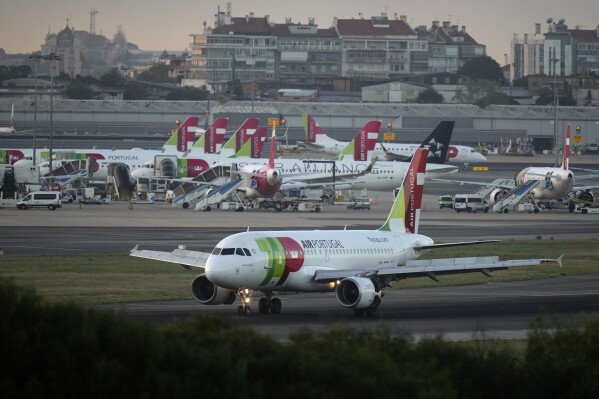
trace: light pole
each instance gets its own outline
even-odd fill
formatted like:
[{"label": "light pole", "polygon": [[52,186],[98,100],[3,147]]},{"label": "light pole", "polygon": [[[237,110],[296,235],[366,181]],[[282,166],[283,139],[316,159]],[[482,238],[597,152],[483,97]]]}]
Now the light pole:
[{"label": "light pole", "polygon": [[255,50],[251,50],[251,55],[253,62],[252,70],[251,87],[251,112],[252,116],[254,112],[254,81],[255,75],[254,77],[255,71],[255,60],[256,54]]},{"label": "light pole", "polygon": [[34,116],[33,137],[32,135],[33,141],[32,145],[33,149],[33,167],[37,166],[36,165],[36,142],[37,120],[37,70],[39,61],[42,57],[40,52],[33,52],[28,58],[34,60]]},{"label": "light pole", "polygon": [[[49,148],[49,170],[52,174],[53,167],[52,163],[53,153],[53,90],[53,79],[52,68],[50,68],[50,84],[51,82],[50,91],[50,125]],[[58,61],[62,59],[61,57],[52,52],[45,56],[43,56],[43,60],[54,61]]]},{"label": "light pole", "polygon": [[559,164],[558,144],[557,137],[558,137],[557,132],[557,117],[558,99],[557,90],[556,69],[556,65],[559,60],[560,59],[555,58],[551,59],[553,64],[554,86],[554,150],[556,158],[555,164],[556,168]]}]

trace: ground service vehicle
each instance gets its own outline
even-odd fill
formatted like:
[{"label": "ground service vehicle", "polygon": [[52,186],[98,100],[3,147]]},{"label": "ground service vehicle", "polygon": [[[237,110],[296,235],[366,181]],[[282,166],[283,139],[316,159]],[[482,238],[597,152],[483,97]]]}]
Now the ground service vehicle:
[{"label": "ground service vehicle", "polygon": [[16,203],[17,208],[24,210],[29,208],[38,207],[46,207],[50,210],[54,210],[62,207],[61,195],[59,192],[51,191],[39,191],[37,192],[33,192],[29,194]]},{"label": "ground service vehicle", "polygon": [[452,209],[453,209],[453,205],[454,201],[452,196],[450,195],[441,195],[438,199],[440,209],[442,209],[446,207]]},{"label": "ground service vehicle", "polygon": [[453,206],[456,212],[465,211],[471,213],[479,211],[488,212],[489,208],[488,204],[480,194],[455,194]]}]

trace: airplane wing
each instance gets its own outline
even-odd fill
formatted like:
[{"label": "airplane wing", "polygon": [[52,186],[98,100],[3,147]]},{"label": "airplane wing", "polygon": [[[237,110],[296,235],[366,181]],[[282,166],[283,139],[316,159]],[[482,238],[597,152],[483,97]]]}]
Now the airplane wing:
[{"label": "airplane wing", "polygon": [[469,181],[457,180],[443,179],[431,178],[427,181],[433,181],[445,183],[452,183],[462,185],[466,184],[477,185],[485,187],[494,187],[512,190],[516,187],[512,184],[513,185],[501,184],[495,182],[498,180],[507,180],[505,179],[496,179],[496,181],[491,182]]},{"label": "airplane wing", "polygon": [[297,141],[296,143],[299,147],[313,150],[318,151],[322,151],[324,148],[324,146],[320,144],[310,143],[305,142],[301,141]]},{"label": "airplane wing", "polygon": [[411,157],[412,156],[404,156],[393,152],[387,149],[384,145],[384,144],[380,143],[381,146],[384,152],[386,160],[389,161],[409,161]]},{"label": "airplane wing", "polygon": [[379,276],[390,277],[394,280],[398,280],[416,277],[428,277],[438,282],[437,275],[457,274],[475,272],[480,272],[490,277],[493,270],[502,270],[515,267],[539,265],[545,263],[555,262],[562,266],[563,255],[555,259],[528,259],[499,261],[498,256],[453,258],[449,258],[428,260],[416,260],[408,261],[405,266],[387,267],[376,269],[332,270],[318,270],[315,274],[314,280],[318,282],[329,282],[353,276],[358,277],[364,277]]},{"label": "airplane wing", "polygon": [[140,250],[137,244],[130,252],[130,256],[179,264],[188,269],[191,267],[200,268],[204,268],[210,253],[206,252],[195,251],[187,250],[183,248],[178,248],[170,252],[147,250]]}]

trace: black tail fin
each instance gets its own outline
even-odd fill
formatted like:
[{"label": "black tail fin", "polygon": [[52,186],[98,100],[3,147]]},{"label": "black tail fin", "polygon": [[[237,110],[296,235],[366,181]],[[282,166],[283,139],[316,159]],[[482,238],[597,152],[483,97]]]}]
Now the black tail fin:
[{"label": "black tail fin", "polygon": [[444,164],[446,161],[455,121],[441,121],[438,125],[420,146],[420,148],[425,148],[429,149],[427,163]]}]

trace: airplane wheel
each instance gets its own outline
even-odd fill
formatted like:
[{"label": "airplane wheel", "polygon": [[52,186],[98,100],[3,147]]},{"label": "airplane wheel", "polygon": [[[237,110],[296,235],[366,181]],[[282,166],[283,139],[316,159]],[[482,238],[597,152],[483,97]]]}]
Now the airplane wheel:
[{"label": "airplane wheel", "polygon": [[242,315],[244,314],[244,310],[243,306],[239,305],[237,308],[237,311],[238,315]]},{"label": "airplane wheel", "polygon": [[251,308],[248,306],[246,306],[244,311],[244,315],[246,316],[250,316],[251,314]]},{"label": "airplane wheel", "polygon": [[281,314],[282,304],[279,298],[273,298],[270,303],[270,309],[271,313],[276,314]]},{"label": "airplane wheel", "polygon": [[264,314],[268,313],[269,309],[269,303],[268,299],[264,297],[259,300],[259,304],[258,305],[259,309],[259,313]]}]

